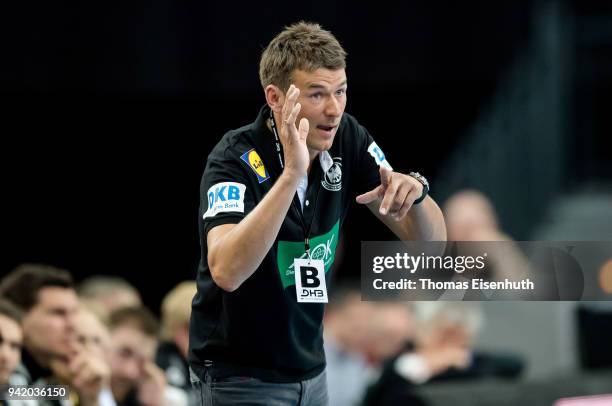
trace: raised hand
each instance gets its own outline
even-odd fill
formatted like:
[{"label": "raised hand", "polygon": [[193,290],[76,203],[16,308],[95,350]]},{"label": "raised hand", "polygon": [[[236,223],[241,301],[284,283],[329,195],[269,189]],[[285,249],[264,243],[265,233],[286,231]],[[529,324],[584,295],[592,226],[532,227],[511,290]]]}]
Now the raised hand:
[{"label": "raised hand", "polygon": [[166,389],[166,380],[163,371],[151,361],[145,361],[141,366],[141,374],[142,378],[139,384],[138,391],[138,399],[143,406],[160,406],[164,404],[164,393]]},{"label": "raised hand", "polygon": [[415,200],[419,198],[423,192],[423,185],[411,176],[391,171],[383,166],[380,166],[379,171],[380,171],[381,185],[368,192],[361,195],[357,196],[356,201],[361,204],[369,204],[376,201],[380,201],[379,212],[382,215],[388,215],[398,221],[402,220],[407,214]]},{"label": "raised hand", "polygon": [[282,113],[280,129],[280,140],[283,146],[284,154],[285,170],[289,171],[297,175],[302,176],[306,173],[310,160],[306,141],[309,130],[309,123],[306,118],[302,118],[299,123],[299,128],[296,127],[295,122],[298,115],[301,109],[301,104],[296,102],[300,94],[300,90],[292,84],[287,91],[285,102],[282,109]]},{"label": "raised hand", "polygon": [[85,406],[89,406],[98,405],[98,400],[102,390],[109,387],[111,371],[107,362],[97,355],[93,353],[80,343],[74,341],[73,346],[70,352],[66,357],[57,357],[51,360],[49,366],[55,379],[65,384],[69,384],[79,395],[80,403]]}]

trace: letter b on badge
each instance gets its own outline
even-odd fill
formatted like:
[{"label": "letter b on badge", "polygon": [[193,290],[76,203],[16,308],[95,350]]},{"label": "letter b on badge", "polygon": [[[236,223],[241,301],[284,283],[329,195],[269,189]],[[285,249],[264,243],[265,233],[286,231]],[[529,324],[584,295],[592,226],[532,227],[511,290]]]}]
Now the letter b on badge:
[{"label": "letter b on badge", "polygon": [[322,260],[312,260],[300,258],[296,258],[294,262],[297,302],[316,303],[328,303],[325,277],[324,264]]},{"label": "letter b on badge", "polygon": [[320,286],[320,282],[318,278],[317,279],[318,272],[316,267],[308,266],[301,266],[301,284],[303,288],[315,288]]}]

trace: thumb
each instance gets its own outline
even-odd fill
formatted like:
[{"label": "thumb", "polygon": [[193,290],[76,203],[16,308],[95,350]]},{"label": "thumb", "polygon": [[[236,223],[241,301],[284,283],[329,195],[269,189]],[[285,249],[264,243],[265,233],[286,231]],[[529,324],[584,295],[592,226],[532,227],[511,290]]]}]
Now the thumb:
[{"label": "thumb", "polygon": [[309,122],[307,118],[302,118],[299,123],[299,136],[300,140],[306,140],[309,130]]},{"label": "thumb", "polygon": [[384,188],[388,187],[388,186],[391,182],[392,175],[392,171],[380,164],[379,168],[381,183]]},{"label": "thumb", "polygon": [[360,195],[356,197],[356,202],[360,204],[368,204],[378,199],[382,186],[377,186],[376,188],[370,191]]}]

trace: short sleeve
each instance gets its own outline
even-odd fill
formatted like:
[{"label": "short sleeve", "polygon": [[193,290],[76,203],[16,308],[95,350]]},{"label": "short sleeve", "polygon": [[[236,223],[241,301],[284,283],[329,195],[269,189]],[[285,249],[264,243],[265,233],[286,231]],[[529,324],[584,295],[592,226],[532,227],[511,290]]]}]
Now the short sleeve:
[{"label": "short sleeve", "polygon": [[202,224],[203,236],[205,237],[210,229],[218,225],[231,223],[235,224],[241,221],[256,205],[253,194],[254,191],[249,189],[250,183],[245,168],[227,150],[222,153],[211,154],[208,158],[205,170],[200,184],[200,207],[199,214]]},{"label": "short sleeve", "polygon": [[357,124],[359,135],[357,138],[357,154],[356,158],[357,176],[354,180],[356,194],[361,194],[369,191],[380,185],[380,179],[379,166],[381,165],[389,169],[393,169],[387,160],[383,151],[374,140],[367,130],[362,126]]}]

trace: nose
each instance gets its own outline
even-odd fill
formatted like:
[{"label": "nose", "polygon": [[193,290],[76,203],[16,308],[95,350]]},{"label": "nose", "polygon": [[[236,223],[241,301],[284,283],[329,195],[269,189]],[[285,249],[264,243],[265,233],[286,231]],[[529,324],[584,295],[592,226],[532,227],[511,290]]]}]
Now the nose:
[{"label": "nose", "polygon": [[327,116],[334,117],[338,117],[341,113],[341,101],[337,99],[337,98],[333,96],[328,98],[328,103],[326,104],[325,113]]},{"label": "nose", "polygon": [[76,311],[72,311],[74,312],[68,312],[65,316],[65,324],[66,328],[70,333],[74,333],[78,320],[78,315]]}]

